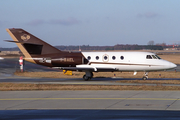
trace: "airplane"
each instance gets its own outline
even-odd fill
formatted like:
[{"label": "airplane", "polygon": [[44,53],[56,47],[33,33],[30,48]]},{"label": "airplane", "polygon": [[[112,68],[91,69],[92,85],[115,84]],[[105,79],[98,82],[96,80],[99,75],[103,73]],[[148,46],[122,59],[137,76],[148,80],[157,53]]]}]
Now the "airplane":
[{"label": "airplane", "polygon": [[135,76],[139,71],[143,71],[144,73],[143,78],[144,80],[148,79],[148,72],[155,71],[161,71],[175,68],[177,65],[168,61],[162,59],[157,55],[155,53],[147,52],[92,52],[80,52],[62,51],[56,48],[45,42],[33,35],[22,29],[18,28],[12,28],[10,29],[6,29],[6,30],[12,38],[15,41],[7,40],[5,41],[16,43],[19,48],[24,55],[25,56],[24,60],[37,64],[53,68],[57,68],[63,70],[77,71],[81,72],[85,72],[83,79],[87,81],[93,78],[93,72],[109,72],[120,71],[120,72],[127,71],[133,71]]}]

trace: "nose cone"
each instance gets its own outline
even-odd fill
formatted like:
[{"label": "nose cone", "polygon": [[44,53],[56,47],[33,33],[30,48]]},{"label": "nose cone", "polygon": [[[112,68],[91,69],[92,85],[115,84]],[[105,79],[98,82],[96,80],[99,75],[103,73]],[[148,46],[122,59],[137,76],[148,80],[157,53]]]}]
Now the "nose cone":
[{"label": "nose cone", "polygon": [[169,67],[172,68],[176,68],[177,66],[177,65],[173,63],[169,63]]},{"label": "nose cone", "polygon": [[158,63],[163,66],[165,67],[163,67],[165,71],[166,70],[172,69],[177,67],[177,65],[171,62],[164,60],[163,60]]}]

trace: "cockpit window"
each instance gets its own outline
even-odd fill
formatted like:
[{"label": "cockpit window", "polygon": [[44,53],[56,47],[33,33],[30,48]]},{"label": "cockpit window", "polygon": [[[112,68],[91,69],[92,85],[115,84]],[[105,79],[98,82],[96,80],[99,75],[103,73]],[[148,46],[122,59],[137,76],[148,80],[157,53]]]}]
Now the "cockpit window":
[{"label": "cockpit window", "polygon": [[147,54],[146,59],[162,59],[157,55],[148,55]]},{"label": "cockpit window", "polygon": [[147,55],[146,58],[147,59],[152,59],[151,55]]},{"label": "cockpit window", "polygon": [[153,59],[157,59],[155,55],[152,55]]},{"label": "cockpit window", "polygon": [[159,59],[161,59],[158,55],[154,55]]}]

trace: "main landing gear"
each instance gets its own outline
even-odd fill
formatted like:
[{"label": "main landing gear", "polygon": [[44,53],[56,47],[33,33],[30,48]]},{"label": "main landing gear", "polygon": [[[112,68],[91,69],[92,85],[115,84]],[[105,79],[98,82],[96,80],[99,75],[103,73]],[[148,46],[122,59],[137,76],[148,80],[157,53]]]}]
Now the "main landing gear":
[{"label": "main landing gear", "polygon": [[148,79],[148,72],[145,72],[143,78],[141,79],[146,80]]},{"label": "main landing gear", "polygon": [[84,72],[86,73],[83,77],[84,80],[86,81],[90,80],[93,76],[93,73],[89,71]]}]

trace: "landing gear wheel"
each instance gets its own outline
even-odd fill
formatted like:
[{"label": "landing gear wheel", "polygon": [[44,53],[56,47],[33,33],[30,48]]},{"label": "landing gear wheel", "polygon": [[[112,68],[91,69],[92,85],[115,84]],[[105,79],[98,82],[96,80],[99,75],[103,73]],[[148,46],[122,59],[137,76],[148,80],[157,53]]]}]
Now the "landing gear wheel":
[{"label": "landing gear wheel", "polygon": [[85,75],[84,74],[83,78],[86,82],[87,81],[91,79],[91,78]]},{"label": "landing gear wheel", "polygon": [[146,80],[148,79],[148,72],[145,72],[143,78],[141,79]]},{"label": "landing gear wheel", "polygon": [[93,73],[89,71],[85,71],[86,73],[83,77],[84,80],[86,81],[90,80],[93,76]]},{"label": "landing gear wheel", "polygon": [[146,80],[149,79],[145,76],[144,75],[142,79],[144,80]]}]

